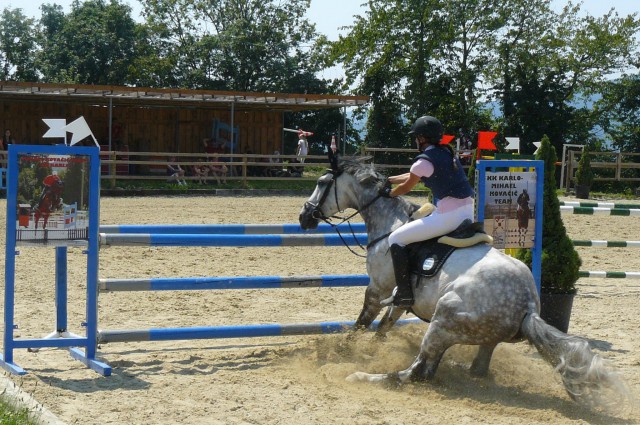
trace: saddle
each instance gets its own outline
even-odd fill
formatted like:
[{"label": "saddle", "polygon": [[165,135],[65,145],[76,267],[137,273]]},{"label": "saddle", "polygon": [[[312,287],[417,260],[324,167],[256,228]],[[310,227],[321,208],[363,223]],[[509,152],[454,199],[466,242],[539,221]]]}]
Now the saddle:
[{"label": "saddle", "polygon": [[484,232],[483,223],[477,222],[474,223],[470,220],[465,220],[459,227],[449,234],[424,241],[414,243],[408,245],[409,257],[409,268],[411,273],[428,277],[435,275],[440,269],[449,256],[457,249],[472,246],[481,243],[492,243],[492,238]]}]

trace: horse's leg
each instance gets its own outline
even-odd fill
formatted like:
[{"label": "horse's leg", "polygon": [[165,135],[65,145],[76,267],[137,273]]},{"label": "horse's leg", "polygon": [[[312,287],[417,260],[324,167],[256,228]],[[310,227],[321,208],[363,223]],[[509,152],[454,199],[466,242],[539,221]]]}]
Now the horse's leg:
[{"label": "horse's leg", "polygon": [[372,284],[370,283],[365,292],[365,298],[363,307],[355,323],[354,327],[356,330],[368,328],[373,322],[383,308],[379,301],[379,296],[377,290],[372,289]]},{"label": "horse's leg", "polygon": [[475,376],[481,377],[485,377],[488,373],[490,363],[493,352],[497,344],[491,345],[483,345],[479,346],[478,352],[472,363],[470,370],[470,373]]},{"label": "horse's leg", "polygon": [[[362,372],[356,372],[348,376],[347,380],[351,382],[390,382],[400,384],[404,383],[408,380],[414,381],[429,380],[434,377],[441,359],[446,350],[453,345],[463,343],[469,343],[470,332],[476,330],[477,326],[474,317],[458,294],[450,292],[441,297],[438,302],[431,322],[423,339],[419,355],[409,368],[399,372],[383,374],[370,374]],[[482,364],[480,359],[477,368],[481,370]],[[483,355],[488,355],[488,349]]]},{"label": "horse's leg", "polygon": [[445,352],[451,345],[455,344],[456,336],[441,326],[439,321],[434,321],[430,325],[423,339],[419,354],[409,368],[398,372],[379,374],[371,374],[363,372],[356,372],[350,375],[346,379],[350,382],[371,382],[376,383],[380,382],[389,383],[393,383],[399,385],[406,383],[408,380],[413,382],[426,380],[430,380],[434,377],[440,362]]},{"label": "horse's leg", "polygon": [[376,333],[376,337],[382,338],[386,336],[386,334],[393,326],[404,312],[407,310],[405,309],[396,307],[392,306],[393,307],[388,308],[383,317],[380,321]]}]

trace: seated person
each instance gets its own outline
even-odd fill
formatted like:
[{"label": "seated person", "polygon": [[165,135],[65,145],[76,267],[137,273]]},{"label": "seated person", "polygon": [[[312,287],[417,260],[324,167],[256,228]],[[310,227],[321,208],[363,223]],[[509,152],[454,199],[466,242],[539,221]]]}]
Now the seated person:
[{"label": "seated person", "polygon": [[272,166],[268,168],[266,173],[268,177],[277,177],[283,174],[283,170],[282,165],[282,161],[280,157],[280,153],[277,149],[273,153],[273,156],[269,157],[269,162]]},{"label": "seated person", "polygon": [[195,178],[196,177],[199,184],[206,184],[207,182],[207,177],[209,173],[209,167],[203,162],[198,164],[193,165],[193,170]]},{"label": "seated person", "polygon": [[301,162],[297,159],[293,159],[289,162],[288,171],[292,177],[302,177],[304,171],[304,167],[302,165],[301,167]]},{"label": "seated person", "polygon": [[169,161],[167,165],[167,175],[173,179],[175,179],[179,185],[187,185],[187,184],[184,178],[186,172],[181,167],[176,161],[176,157],[172,156]]},{"label": "seated person", "polygon": [[221,182],[222,177],[222,183],[226,185],[226,178],[228,167],[224,163],[220,162],[218,156],[213,156],[209,159],[213,162],[208,165],[209,170],[209,174],[216,179],[218,186]]}]

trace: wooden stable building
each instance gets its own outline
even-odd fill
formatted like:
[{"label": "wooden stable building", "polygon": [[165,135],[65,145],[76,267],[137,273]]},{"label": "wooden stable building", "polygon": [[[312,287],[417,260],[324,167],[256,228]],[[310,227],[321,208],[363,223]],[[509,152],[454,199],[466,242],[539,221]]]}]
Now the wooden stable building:
[{"label": "wooden stable building", "polygon": [[9,128],[18,143],[29,144],[50,144],[56,142],[42,137],[49,128],[41,119],[66,119],[68,124],[82,115],[103,149],[145,152],[165,152],[198,153],[203,151],[202,139],[219,137],[229,140],[234,139],[233,153],[243,152],[247,148],[257,154],[269,154],[276,150],[282,150],[284,137],[283,123],[285,113],[323,109],[354,107],[366,104],[370,98],[360,96],[235,92],[200,90],[162,89],[115,86],[53,84],[21,82],[0,82],[0,126],[2,130]]}]

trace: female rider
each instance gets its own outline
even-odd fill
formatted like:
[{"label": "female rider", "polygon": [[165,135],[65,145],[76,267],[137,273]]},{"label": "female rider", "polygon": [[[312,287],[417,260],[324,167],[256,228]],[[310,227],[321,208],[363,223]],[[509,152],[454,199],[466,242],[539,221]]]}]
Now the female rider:
[{"label": "female rider", "polygon": [[382,196],[391,197],[400,196],[409,192],[421,180],[432,192],[436,208],[432,214],[420,219],[407,222],[389,235],[389,243],[397,285],[392,296],[382,301],[383,305],[410,307],[414,301],[409,265],[408,244],[429,239],[446,234],[456,229],[465,219],[474,219],[474,207],[473,190],[466,176],[459,160],[450,146],[440,144],[443,134],[443,127],[439,120],[430,116],[422,116],[416,120],[409,133],[410,137],[415,137],[416,144],[421,153],[416,158],[408,173],[389,177],[388,182],[397,186],[392,189],[388,184],[379,191]]}]

